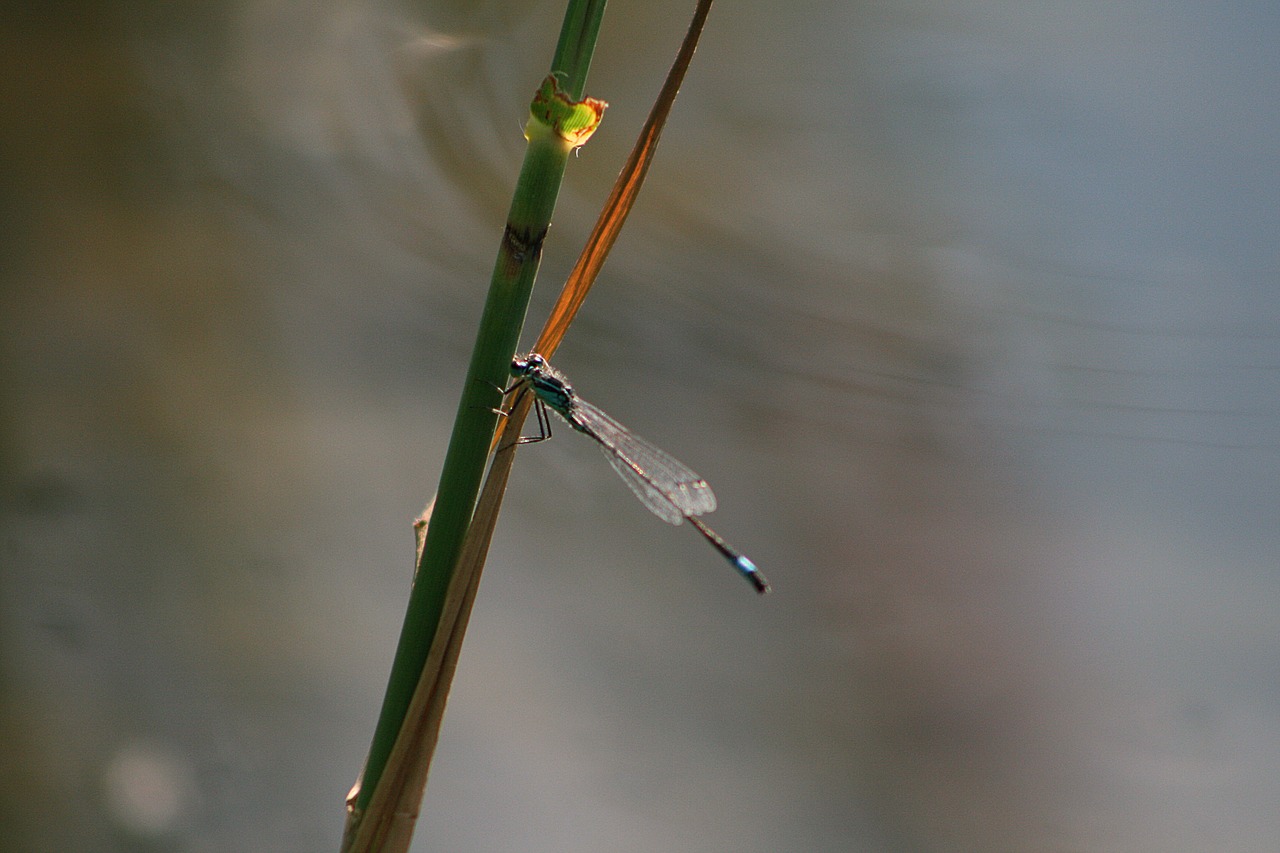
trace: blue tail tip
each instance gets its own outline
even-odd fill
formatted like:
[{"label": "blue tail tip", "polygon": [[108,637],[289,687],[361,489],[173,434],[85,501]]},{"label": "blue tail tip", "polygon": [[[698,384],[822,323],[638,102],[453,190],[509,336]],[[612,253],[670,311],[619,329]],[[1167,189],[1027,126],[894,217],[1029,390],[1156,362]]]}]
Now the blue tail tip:
[{"label": "blue tail tip", "polygon": [[734,561],[735,567],[754,588],[758,594],[765,594],[771,591],[771,587],[769,583],[753,562],[744,556],[738,556]]}]

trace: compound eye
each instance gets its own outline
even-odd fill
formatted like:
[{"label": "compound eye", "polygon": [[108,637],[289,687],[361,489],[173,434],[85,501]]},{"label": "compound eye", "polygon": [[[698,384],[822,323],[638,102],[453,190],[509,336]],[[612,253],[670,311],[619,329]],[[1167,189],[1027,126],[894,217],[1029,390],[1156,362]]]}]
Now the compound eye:
[{"label": "compound eye", "polygon": [[510,371],[513,376],[529,376],[542,370],[546,365],[545,359],[540,355],[536,353],[530,353],[523,358],[517,355],[512,359]]}]

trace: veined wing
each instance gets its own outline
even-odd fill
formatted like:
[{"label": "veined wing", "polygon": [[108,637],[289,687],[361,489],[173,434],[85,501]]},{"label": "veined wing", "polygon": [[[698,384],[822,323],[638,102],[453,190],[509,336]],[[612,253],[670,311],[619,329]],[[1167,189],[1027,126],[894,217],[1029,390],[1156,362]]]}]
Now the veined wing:
[{"label": "veined wing", "polygon": [[702,515],[714,511],[717,505],[714,492],[702,477],[664,451],[632,433],[597,407],[576,397],[567,417],[578,429],[594,438],[600,445],[610,464],[649,510],[670,524],[680,524],[685,517]]}]

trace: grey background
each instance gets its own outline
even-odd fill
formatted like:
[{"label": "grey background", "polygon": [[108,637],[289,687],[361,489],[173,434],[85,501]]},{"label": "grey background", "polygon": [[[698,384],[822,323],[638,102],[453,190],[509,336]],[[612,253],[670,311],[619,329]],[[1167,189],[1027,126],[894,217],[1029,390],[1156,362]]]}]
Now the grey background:
[{"label": "grey background", "polygon": [[[587,397],[706,475],[721,499],[712,524],[768,571],[777,592],[759,600],[687,529],[669,529],[643,510],[584,439],[567,431],[520,456],[463,655],[414,849],[424,851],[1013,851],[1020,853],[1272,852],[1280,832],[1280,580],[1277,576],[1277,166],[1280,15],[1274,3],[722,3],[717,6],[636,213],[556,362]],[[337,849],[344,798],[367,749],[404,606],[412,558],[411,520],[432,494],[515,173],[527,100],[545,71],[563,10],[559,3],[246,2],[29,4],[0,14],[0,463],[5,517],[0,552],[0,824],[9,850],[290,851]],[[601,131],[571,164],[530,317],[535,330],[576,254],[672,57],[692,4],[613,2],[588,91],[612,103]]]}]

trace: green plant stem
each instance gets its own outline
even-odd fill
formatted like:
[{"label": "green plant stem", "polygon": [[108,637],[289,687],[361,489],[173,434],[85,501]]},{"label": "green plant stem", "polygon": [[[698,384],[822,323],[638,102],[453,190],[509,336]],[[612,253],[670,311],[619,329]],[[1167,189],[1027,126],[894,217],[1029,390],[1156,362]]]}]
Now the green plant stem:
[{"label": "green plant stem", "polygon": [[565,77],[560,82],[563,89],[574,100],[582,99],[598,33],[607,0],[585,0],[579,3],[570,3],[561,31],[552,65],[553,72],[563,73]]},{"label": "green plant stem", "polygon": [[[437,632],[446,595],[475,504],[497,422],[501,396],[499,390],[507,381],[510,361],[518,341],[540,259],[542,244],[549,226],[571,146],[547,134],[531,134],[505,228],[458,409],[425,542],[417,569],[383,704],[355,802],[357,812],[367,806],[382,775]],[[605,4],[604,0],[571,0],[552,68],[563,90],[580,99]]]}]

